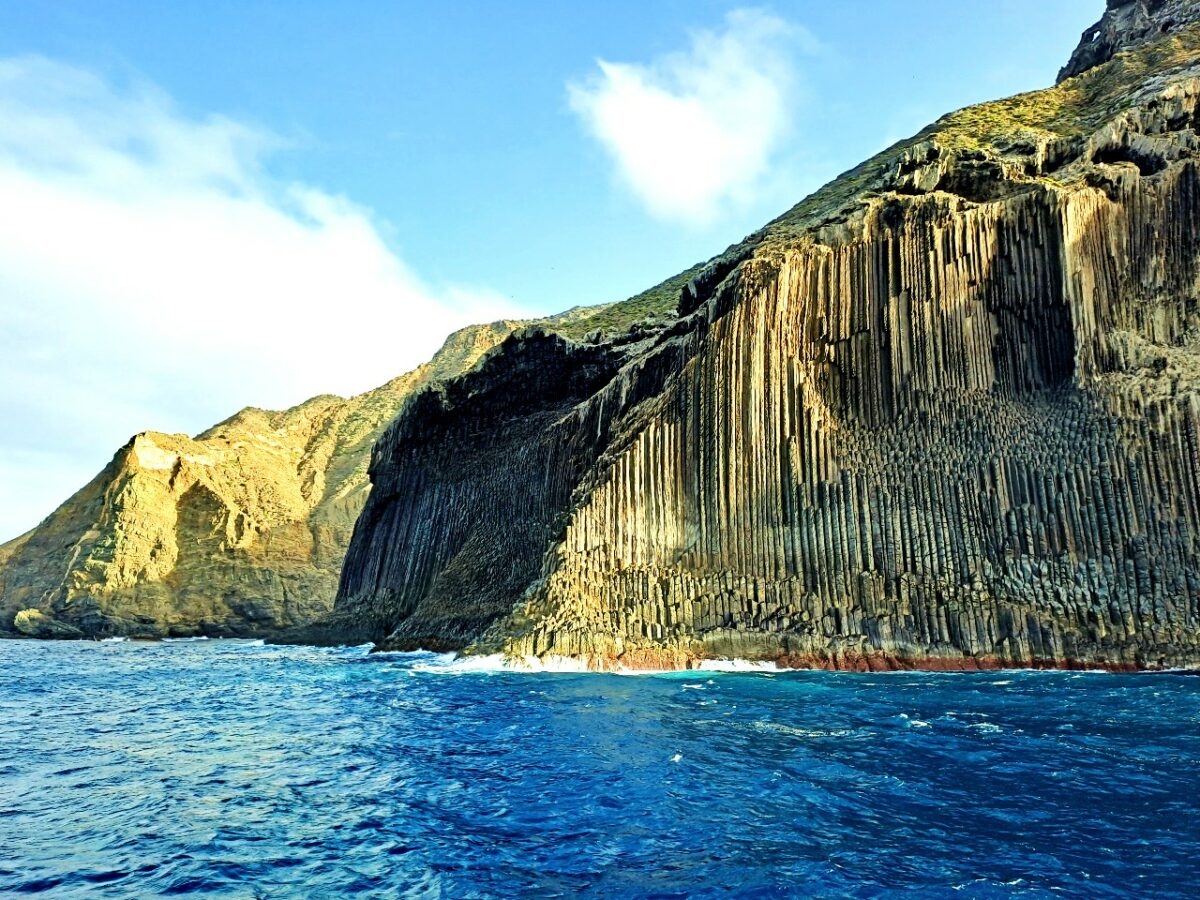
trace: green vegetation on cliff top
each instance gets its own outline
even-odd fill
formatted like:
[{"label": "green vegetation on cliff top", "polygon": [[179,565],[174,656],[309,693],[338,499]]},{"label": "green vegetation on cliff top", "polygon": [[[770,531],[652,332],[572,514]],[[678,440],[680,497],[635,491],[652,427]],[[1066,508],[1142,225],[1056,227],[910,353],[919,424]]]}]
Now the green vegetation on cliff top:
[{"label": "green vegetation on cliff top", "polygon": [[[910,138],[900,141],[824,186],[760,230],[726,250],[721,256],[730,256],[765,242],[794,238],[824,224],[842,219],[859,201],[874,196],[908,149],[931,139],[949,151],[999,150],[1023,141],[1035,145],[1084,137],[1135,102],[1137,91],[1151,74],[1169,76],[1172,71],[1196,63],[1200,50],[1200,29],[1193,26],[1118,56],[1054,87],[963,108],[947,115]],[[682,289],[703,267],[703,262],[627,300],[588,308],[577,308],[533,323],[578,341],[595,331],[607,336],[623,333],[639,322],[660,323],[672,317]]]},{"label": "green vegetation on cliff top", "polygon": [[871,196],[885,175],[894,169],[906,151],[923,141],[934,140],[946,150],[972,150],[999,149],[1024,139],[1035,143],[1084,137],[1099,128],[1103,123],[1134,104],[1149,75],[1167,78],[1173,71],[1197,63],[1200,52],[1200,27],[1193,26],[1116,56],[1112,60],[1052,87],[964,108],[946,115],[909,139],[898,142],[818,190],[751,237],[746,242],[795,237],[840,216],[858,200]]}]

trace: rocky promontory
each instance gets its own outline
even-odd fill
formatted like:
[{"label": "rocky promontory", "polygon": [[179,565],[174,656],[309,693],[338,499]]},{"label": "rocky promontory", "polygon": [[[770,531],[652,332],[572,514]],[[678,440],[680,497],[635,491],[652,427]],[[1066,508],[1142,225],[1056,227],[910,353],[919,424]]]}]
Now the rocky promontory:
[{"label": "rocky promontory", "polygon": [[148,432],[135,435],[100,473],[31,532],[0,547],[0,630],[40,639],[100,636],[270,635],[329,614],[350,534],[368,493],[367,463],[373,442],[415,391],[431,382],[465,372],[520,323],[500,322],[466,329],[452,335],[432,361],[372,391],[348,399],[321,395],[282,413],[248,408],[196,437]]},{"label": "rocky promontory", "polygon": [[196,437],[147,432],[134,436],[99,474],[29,533],[0,546],[0,635],[61,639],[89,637],[251,636],[322,641],[329,627],[305,628],[329,618],[343,560],[356,521],[371,488],[367,470],[372,447],[383,431],[421,390],[471,371],[514,331],[533,328],[585,343],[656,326],[668,317],[683,275],[627,300],[570,310],[535,322],[508,320],[466,328],[452,334],[430,361],[376,389],[350,398],[320,396],[282,412],[248,408]]},{"label": "rocky promontory", "polygon": [[419,395],[381,437],[370,463],[374,485],[351,542],[327,636],[524,657],[571,657],[597,668],[680,668],[714,657],[738,657],[803,667],[972,669],[1005,666],[1152,668],[1200,663],[1200,34],[1194,2],[1112,2],[1053,88],[958,111],[849,172],[685,279],[670,318],[580,342],[532,330],[511,335],[475,371]]}]

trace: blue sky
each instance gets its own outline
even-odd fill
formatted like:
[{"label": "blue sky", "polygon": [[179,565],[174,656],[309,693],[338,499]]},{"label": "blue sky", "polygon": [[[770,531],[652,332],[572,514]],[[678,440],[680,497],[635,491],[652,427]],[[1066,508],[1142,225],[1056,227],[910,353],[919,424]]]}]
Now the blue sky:
[{"label": "blue sky", "polygon": [[0,228],[0,411],[0,540],[28,529],[99,469],[130,434],[143,429],[196,432],[244,405],[284,406],[319,392],[350,393],[370,388],[426,359],[451,328],[477,320],[537,314],[623,298],[720,251],[844,169],[956,107],[1050,84],[1084,29],[1103,11],[1100,0],[785,2],[751,5],[700,0],[632,3],[138,2],[0,2],[0,187],[10,214]]}]

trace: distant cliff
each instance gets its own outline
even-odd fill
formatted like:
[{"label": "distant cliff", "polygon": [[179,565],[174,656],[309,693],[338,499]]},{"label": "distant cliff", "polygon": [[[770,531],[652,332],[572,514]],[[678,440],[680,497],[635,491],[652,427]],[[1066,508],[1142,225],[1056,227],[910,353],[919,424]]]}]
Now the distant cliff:
[{"label": "distant cliff", "polygon": [[377,389],[349,399],[323,395],[282,413],[249,408],[195,438],[147,432],[131,438],[106,468],[29,534],[0,547],[0,628],[38,637],[270,634],[329,614],[350,533],[368,493],[367,462],[372,443],[415,391],[433,381],[467,371],[519,323],[501,322],[457,331],[429,363]]},{"label": "distant cliff", "polygon": [[356,527],[326,636],[376,640],[385,648],[433,647],[585,659],[592,667],[683,667],[712,656],[836,668],[1051,666],[1155,667],[1200,664],[1200,39],[1193,2],[1112,3],[1057,87],[959,111],[851,171],[686,279],[673,319],[579,342],[536,331],[511,335],[476,370],[419,395],[381,437],[371,459],[373,490]]},{"label": "distant cliff", "polygon": [[135,436],[98,475],[31,532],[0,546],[0,635],[48,637],[236,635],[322,639],[323,631],[303,632],[304,625],[329,618],[343,560],[355,522],[370,490],[366,467],[374,441],[417,391],[468,372],[513,331],[534,327],[586,343],[611,335],[659,327],[667,318],[687,273],[628,300],[573,309],[535,322],[505,321],[465,328],[451,335],[431,361],[373,391],[347,399],[324,395],[281,413],[249,408],[195,438],[147,432]]}]

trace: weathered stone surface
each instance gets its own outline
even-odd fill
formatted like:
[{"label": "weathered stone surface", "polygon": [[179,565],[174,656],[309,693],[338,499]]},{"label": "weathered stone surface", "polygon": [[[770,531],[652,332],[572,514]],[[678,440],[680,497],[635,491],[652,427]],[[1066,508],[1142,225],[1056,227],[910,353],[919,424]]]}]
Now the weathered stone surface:
[{"label": "weathered stone surface", "polygon": [[1194,0],[1107,0],[1105,13],[1101,20],[1083,33],[1080,43],[1068,63],[1059,73],[1059,82],[1107,62],[1116,54],[1137,48],[1165,34],[1184,29],[1200,20],[1200,8]]},{"label": "weathered stone surface", "polygon": [[74,627],[58,621],[35,609],[20,610],[14,617],[14,628],[20,635],[45,639],[69,639],[83,637],[83,632]]},{"label": "weathered stone surface", "polygon": [[[513,336],[473,374],[417,395],[383,437],[372,461],[375,501],[365,509],[357,530],[373,535],[370,543],[359,542],[343,576],[343,591],[368,590],[353,617],[360,627],[369,624],[367,636],[391,633],[394,647],[462,645],[511,608],[514,600],[540,572],[543,549],[562,525],[559,514],[568,505],[570,486],[591,459],[543,440],[558,421],[615,374],[622,356],[612,345],[575,344],[556,335],[533,331]],[[371,548],[381,542],[392,549],[385,557],[374,553]],[[375,591],[380,583],[396,588]],[[546,477],[551,470],[566,477]]]},{"label": "weathered stone surface", "polygon": [[502,322],[466,329],[451,336],[431,362],[375,390],[349,399],[323,395],[282,413],[249,408],[195,438],[149,432],[136,435],[98,476],[30,533],[0,548],[0,627],[39,637],[122,634],[147,637],[198,634],[270,634],[329,614],[342,561],[356,519],[368,493],[367,462],[374,441],[415,390],[437,380],[467,371],[519,323]]},{"label": "weathered stone surface", "polygon": [[540,334],[515,335],[477,372],[414,404],[381,439],[371,466],[376,486],[356,530],[338,593],[337,619],[384,646],[428,645],[587,659],[594,667],[682,668],[706,657],[740,657],[833,668],[1153,667],[1200,664],[1200,113],[1200,32],[1185,27],[1115,57],[1052,89],[961,111],[847,174],[691,276],[681,294],[677,319],[583,350]]}]

